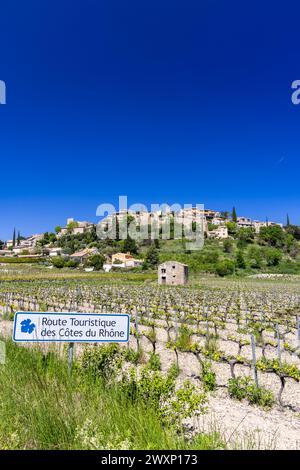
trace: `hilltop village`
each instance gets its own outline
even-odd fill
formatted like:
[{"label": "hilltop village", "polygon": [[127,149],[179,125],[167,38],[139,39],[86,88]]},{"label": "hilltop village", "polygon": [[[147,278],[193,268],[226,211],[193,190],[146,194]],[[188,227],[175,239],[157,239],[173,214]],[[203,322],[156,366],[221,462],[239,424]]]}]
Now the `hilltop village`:
[{"label": "hilltop village", "polygon": [[[203,249],[198,253],[187,250],[184,244],[185,238],[177,239],[174,233],[174,223],[177,219],[178,213],[168,212],[169,236],[166,240],[160,237],[167,216],[161,212],[141,212],[125,211],[117,212],[103,219],[99,224],[108,226],[114,219],[117,225],[115,239],[98,239],[96,223],[68,218],[64,226],[57,226],[54,231],[36,234],[24,237],[14,229],[12,239],[3,242],[0,252],[0,263],[14,262],[43,263],[55,268],[82,268],[88,271],[103,269],[106,273],[112,270],[134,270],[155,268],[160,263],[172,260],[187,264],[192,271],[216,272],[221,276],[241,271],[250,272],[276,270],[298,273],[298,261],[300,230],[298,226],[292,225],[288,219],[286,225],[268,220],[263,221],[253,220],[244,216],[237,216],[235,208],[231,212],[193,209],[182,209],[180,215],[185,224],[189,222],[193,225],[196,220],[201,220],[205,241]],[[125,240],[119,236],[118,229],[124,222],[129,226],[134,223],[136,227],[143,227],[150,230],[155,222],[159,236],[156,240],[143,236],[146,232],[141,230],[141,237],[133,240],[129,234]]]}]

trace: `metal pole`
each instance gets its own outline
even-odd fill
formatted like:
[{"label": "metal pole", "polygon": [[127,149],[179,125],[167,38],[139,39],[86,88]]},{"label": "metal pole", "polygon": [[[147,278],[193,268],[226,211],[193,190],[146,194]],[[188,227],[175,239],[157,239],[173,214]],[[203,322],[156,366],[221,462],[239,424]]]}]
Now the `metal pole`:
[{"label": "metal pole", "polygon": [[72,342],[71,341],[68,345],[68,366],[69,372],[71,372],[73,364],[74,347],[74,343]]},{"label": "metal pole", "polygon": [[139,350],[139,340],[138,325],[138,312],[136,308],[135,315],[135,323],[136,335],[137,347]]},{"label": "metal pole", "polygon": [[208,315],[208,307],[205,308],[206,318],[206,337],[208,340],[209,336],[209,330]]},{"label": "metal pole", "polygon": [[178,336],[178,318],[177,311],[176,309],[175,316],[175,339],[177,342]]},{"label": "metal pole", "polygon": [[256,363],[256,355],[255,344],[255,340],[254,335],[251,335],[251,340],[252,354],[252,358],[253,370],[254,380],[257,387],[259,387],[257,370]]},{"label": "metal pole", "polygon": [[298,315],[297,316],[297,336],[298,348],[300,348],[300,319]]},{"label": "metal pole", "polygon": [[138,313],[136,308],[135,317],[135,326],[136,332],[138,335]]},{"label": "metal pole", "polygon": [[280,339],[279,326],[277,322],[276,326],[277,342],[277,350],[279,365],[281,365],[281,356]]}]

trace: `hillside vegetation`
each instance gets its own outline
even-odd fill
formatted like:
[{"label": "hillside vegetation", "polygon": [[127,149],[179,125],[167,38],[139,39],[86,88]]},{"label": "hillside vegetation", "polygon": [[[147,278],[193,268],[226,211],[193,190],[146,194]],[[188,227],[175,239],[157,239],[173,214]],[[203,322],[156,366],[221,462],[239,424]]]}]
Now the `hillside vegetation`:
[{"label": "hillside vegetation", "polygon": [[[289,225],[283,228],[277,225],[261,227],[260,232],[256,233],[253,228],[239,228],[235,222],[228,222],[227,227],[230,238],[220,239],[205,238],[204,249],[197,251],[186,251],[186,240],[175,240],[171,229],[171,240],[142,240],[136,241],[129,238],[125,240],[98,240],[95,227],[90,232],[76,235],[69,233],[58,238],[53,234],[46,233],[40,243],[42,248],[49,244],[63,248],[64,254],[71,254],[86,247],[99,249],[99,255],[95,255],[86,260],[86,264],[100,270],[105,260],[114,253],[121,252],[129,252],[137,258],[144,259],[143,266],[137,270],[150,270],[156,268],[159,262],[170,260],[176,260],[188,264],[192,272],[202,272],[213,273],[221,276],[250,274],[264,272],[294,274],[300,273],[300,230],[299,226]],[[78,265],[73,261],[64,260],[62,256],[52,260],[55,267],[60,268],[67,267],[74,268]]]}]

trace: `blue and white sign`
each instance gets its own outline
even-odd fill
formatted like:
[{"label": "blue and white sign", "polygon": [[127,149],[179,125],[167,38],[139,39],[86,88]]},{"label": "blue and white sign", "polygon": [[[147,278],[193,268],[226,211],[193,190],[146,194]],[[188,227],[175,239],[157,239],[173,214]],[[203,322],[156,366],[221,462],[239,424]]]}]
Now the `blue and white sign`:
[{"label": "blue and white sign", "polygon": [[97,314],[75,313],[26,312],[17,312],[14,318],[13,341],[18,342],[114,342],[120,343],[129,341],[130,330],[130,317],[126,314]]}]

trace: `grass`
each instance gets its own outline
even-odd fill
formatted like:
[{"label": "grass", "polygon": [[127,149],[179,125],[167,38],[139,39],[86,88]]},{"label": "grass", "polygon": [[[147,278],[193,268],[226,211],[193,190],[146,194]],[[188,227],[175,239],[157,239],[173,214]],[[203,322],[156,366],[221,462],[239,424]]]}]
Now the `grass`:
[{"label": "grass", "polygon": [[0,449],[7,449],[203,449],[212,449],[224,447],[217,433],[205,434],[198,434],[193,442],[187,440],[172,429],[164,428],[155,410],[143,403],[131,402],[124,396],[116,383],[109,387],[99,380],[75,366],[72,375],[68,373],[66,362],[55,353],[50,351],[45,357],[39,347],[23,348],[7,340],[6,345],[6,364],[0,366],[0,385],[1,389],[0,402]]},{"label": "grass", "polygon": [[19,265],[13,264],[0,267],[0,280],[14,281],[18,280],[29,281],[37,279],[45,280],[66,279],[81,279],[105,281],[119,281],[133,283],[156,281],[157,276],[156,272],[112,272],[108,273],[100,272],[87,272],[76,269],[77,270],[71,270],[67,268],[50,270],[43,266],[31,266],[28,264],[24,263]]},{"label": "grass", "polygon": [[39,263],[43,261],[44,260],[42,257],[38,258],[34,258],[26,257],[22,258],[16,257],[0,257],[0,263],[9,264],[26,264]]}]

